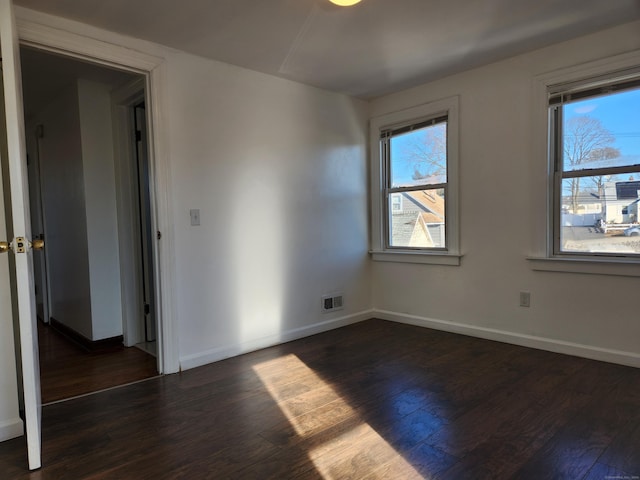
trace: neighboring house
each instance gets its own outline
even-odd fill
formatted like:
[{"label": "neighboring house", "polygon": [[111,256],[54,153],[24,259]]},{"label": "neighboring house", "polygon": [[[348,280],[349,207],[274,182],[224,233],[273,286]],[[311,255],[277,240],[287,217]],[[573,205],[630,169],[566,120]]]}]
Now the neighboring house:
[{"label": "neighboring house", "polygon": [[391,245],[398,247],[422,247],[445,248],[445,206],[444,199],[434,191],[415,191],[392,194],[391,203]]},{"label": "neighboring house", "polygon": [[638,205],[640,201],[640,181],[631,180],[622,182],[605,182],[603,195],[599,196],[593,193],[580,194],[577,199],[577,211],[572,211],[572,200],[570,196],[563,196],[563,212],[562,223],[566,226],[580,226],[593,225],[600,219],[609,224],[638,223]]},{"label": "neighboring house", "polygon": [[[576,199],[575,203],[570,195],[562,195],[562,225],[567,226],[591,226],[600,221],[610,224],[638,223],[638,204],[640,188],[640,181],[631,177],[624,181],[615,181],[622,175],[606,176],[590,177],[594,184],[590,184],[588,180],[579,186],[591,186],[593,191],[580,191]],[[607,158],[582,164],[581,167],[594,170],[633,165],[640,163],[640,156],[634,155],[623,155],[613,158]],[[600,180],[599,185],[595,185],[595,179]],[[610,181],[604,181],[607,177]]]},{"label": "neighboring house", "polygon": [[638,204],[640,197],[640,181],[631,181],[622,182],[608,182],[605,184],[604,207],[604,219],[606,223],[634,223],[638,222]]}]

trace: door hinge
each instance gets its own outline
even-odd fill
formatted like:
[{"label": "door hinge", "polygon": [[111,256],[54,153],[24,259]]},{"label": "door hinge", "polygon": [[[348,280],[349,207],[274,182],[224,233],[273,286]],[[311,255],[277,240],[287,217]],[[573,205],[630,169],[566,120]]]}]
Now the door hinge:
[{"label": "door hinge", "polygon": [[150,313],[150,305],[148,304],[144,304],[144,313],[145,315],[149,315]]},{"label": "door hinge", "polygon": [[140,142],[142,139],[142,132],[140,130],[136,130],[135,133],[135,138],[137,142]]},{"label": "door hinge", "polygon": [[157,238],[159,241],[162,237],[162,235],[160,231],[157,231]]}]

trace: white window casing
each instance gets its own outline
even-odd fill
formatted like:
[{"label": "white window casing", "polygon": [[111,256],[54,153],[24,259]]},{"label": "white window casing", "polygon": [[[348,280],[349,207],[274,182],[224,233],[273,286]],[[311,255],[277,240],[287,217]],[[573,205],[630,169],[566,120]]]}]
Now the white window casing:
[{"label": "white window casing", "polygon": [[[447,98],[372,118],[370,122],[371,188],[371,210],[372,214],[371,243],[372,258],[377,261],[383,261],[451,265],[459,265],[461,257],[459,243],[459,213],[458,209],[459,199],[459,96]],[[399,129],[446,116],[447,128],[447,172],[445,209],[446,227],[446,248],[406,248],[390,247],[388,243],[389,222],[387,212],[389,208],[385,193],[388,189],[387,181],[388,167],[385,163],[385,156],[382,151],[381,132]]]},{"label": "white window casing", "polygon": [[533,122],[532,139],[533,164],[530,176],[532,183],[535,214],[532,226],[531,252],[527,258],[532,270],[627,276],[640,276],[640,257],[632,254],[565,252],[559,247],[562,173],[557,171],[560,152],[553,150],[559,148],[557,136],[558,129],[554,125],[553,106],[573,99],[578,96],[598,95],[598,89],[605,87],[613,93],[640,79],[640,52],[633,52],[577,66],[571,67],[539,76],[534,79],[532,101]]}]

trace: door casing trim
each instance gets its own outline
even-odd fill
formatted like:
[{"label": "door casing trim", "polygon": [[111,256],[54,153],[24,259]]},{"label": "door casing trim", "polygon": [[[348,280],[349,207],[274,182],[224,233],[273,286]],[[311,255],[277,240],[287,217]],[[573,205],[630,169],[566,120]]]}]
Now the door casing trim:
[{"label": "door casing trim", "polygon": [[154,267],[156,274],[156,295],[158,322],[158,364],[160,372],[166,374],[179,372],[178,340],[175,310],[174,291],[175,265],[173,223],[171,209],[171,171],[167,144],[168,120],[165,110],[167,96],[166,87],[166,62],[164,58],[67,30],[46,25],[40,22],[54,19],[66,24],[65,28],[73,25],[78,28],[83,25],[18,7],[15,11],[20,44],[47,51],[141,74],[145,77],[149,127],[150,182],[152,186],[152,218],[153,230],[162,233],[162,238],[156,244],[154,250]]}]

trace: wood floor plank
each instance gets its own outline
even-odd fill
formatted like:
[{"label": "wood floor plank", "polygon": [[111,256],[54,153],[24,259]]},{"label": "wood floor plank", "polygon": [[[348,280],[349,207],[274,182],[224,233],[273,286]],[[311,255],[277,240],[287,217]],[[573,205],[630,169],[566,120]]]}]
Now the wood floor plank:
[{"label": "wood floor plank", "polygon": [[[599,460],[604,452],[608,450],[616,437],[630,422],[637,422],[640,415],[640,410],[628,402],[629,396],[637,398],[637,394],[629,392],[625,378],[630,372],[627,368],[594,362],[588,366],[590,382],[585,382],[585,375],[575,376],[566,383],[569,391],[588,396],[588,403],[579,411],[567,416],[567,422],[556,430],[555,434],[516,474],[522,478],[539,478],[553,474],[557,478],[583,478]],[[636,443],[636,452],[640,452]]]},{"label": "wood floor plank", "polygon": [[613,441],[598,460],[598,463],[602,463],[606,465],[625,465],[629,472],[627,476],[633,473],[640,478],[640,422],[632,422],[621,429]]},{"label": "wood floor plank", "polygon": [[596,463],[590,470],[584,480],[635,480],[640,477],[638,474],[629,474],[618,469],[602,463]]}]

